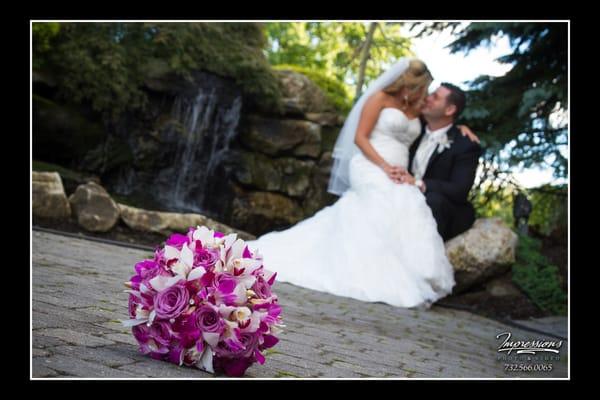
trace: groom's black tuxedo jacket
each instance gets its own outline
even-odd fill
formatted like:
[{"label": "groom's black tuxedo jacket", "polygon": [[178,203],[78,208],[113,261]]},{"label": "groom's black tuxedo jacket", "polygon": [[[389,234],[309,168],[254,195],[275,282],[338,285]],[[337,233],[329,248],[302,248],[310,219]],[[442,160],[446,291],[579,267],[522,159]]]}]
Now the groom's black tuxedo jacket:
[{"label": "groom's black tuxedo jacket", "polygon": [[[468,201],[468,194],[474,182],[479,158],[482,153],[481,147],[462,134],[454,124],[447,132],[448,139],[452,141],[451,145],[439,154],[436,148],[429,161],[423,179],[426,186],[426,196],[431,206],[444,201],[448,201],[448,207],[444,207],[443,213],[433,209],[433,213],[441,230],[440,234],[447,240],[465,231],[473,224],[475,218],[473,207]],[[413,173],[412,166],[416,151],[425,134],[425,121],[422,121],[422,129],[421,134],[410,147],[409,162],[410,172]]]}]

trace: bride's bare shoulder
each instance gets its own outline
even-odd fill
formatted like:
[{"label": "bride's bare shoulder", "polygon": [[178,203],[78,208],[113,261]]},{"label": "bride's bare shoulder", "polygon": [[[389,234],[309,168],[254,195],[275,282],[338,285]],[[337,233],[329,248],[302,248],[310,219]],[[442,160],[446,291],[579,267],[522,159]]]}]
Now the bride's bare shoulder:
[{"label": "bride's bare shoulder", "polygon": [[383,91],[379,90],[372,94],[370,98],[371,99],[382,102],[386,102],[389,101],[392,96],[388,94]]},{"label": "bride's bare shoulder", "polygon": [[367,99],[366,103],[367,103],[372,106],[376,105],[382,107],[386,105],[390,102],[390,95],[382,91],[378,91],[374,93]]}]

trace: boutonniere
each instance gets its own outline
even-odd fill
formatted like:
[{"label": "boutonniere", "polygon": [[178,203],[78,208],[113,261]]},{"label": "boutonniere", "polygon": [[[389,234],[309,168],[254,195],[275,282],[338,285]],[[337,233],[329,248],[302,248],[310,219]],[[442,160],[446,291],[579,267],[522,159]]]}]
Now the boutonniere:
[{"label": "boutonniere", "polygon": [[438,143],[438,149],[437,147],[438,154],[442,152],[446,149],[449,149],[453,142],[452,140],[448,140],[447,136],[443,138],[441,138]]}]

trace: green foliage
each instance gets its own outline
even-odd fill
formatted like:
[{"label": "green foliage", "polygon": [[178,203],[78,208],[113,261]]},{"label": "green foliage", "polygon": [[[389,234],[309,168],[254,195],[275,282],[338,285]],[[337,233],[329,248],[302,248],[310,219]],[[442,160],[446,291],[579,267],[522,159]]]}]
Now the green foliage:
[{"label": "green foliage", "polygon": [[[33,52],[35,54],[41,55],[49,51],[51,47],[51,42],[58,34],[60,30],[60,24],[55,22],[49,23],[42,23],[34,22],[36,23],[31,23]],[[42,59],[39,57],[33,57],[33,67],[38,68],[42,67]]]},{"label": "green foliage", "polygon": [[551,186],[553,185],[544,185],[538,188],[530,190],[530,199],[533,205],[532,212],[529,219],[529,225],[535,227],[537,231],[544,235],[549,235],[556,229],[567,229],[568,223],[568,196],[567,185]]},{"label": "green foliage", "polygon": [[76,103],[81,103],[85,100],[89,101],[95,110],[115,116],[127,108],[141,108],[145,103],[145,97],[141,89],[143,81],[143,71],[139,62],[144,52],[143,41],[138,41],[129,36],[127,41],[123,42],[119,39],[120,32],[124,27],[117,23],[61,23],[60,35],[55,38],[51,51],[46,54],[33,54],[34,59],[39,58],[55,77],[62,97]]},{"label": "green foliage", "polygon": [[346,114],[350,111],[352,104],[347,87],[334,78],[329,77],[323,73],[308,68],[295,65],[284,64],[272,66],[276,70],[290,70],[304,74],[306,76],[314,82],[317,86],[323,90],[327,97],[341,114]]},{"label": "green foliage", "polygon": [[[568,38],[567,23],[561,22],[526,23],[518,22],[499,23],[495,22],[476,22],[459,31],[457,40],[450,44],[451,52],[467,52],[480,46],[491,46],[497,38],[507,37],[512,47],[512,52],[498,59],[502,63],[511,64],[512,68],[502,77],[481,76],[470,83],[472,89],[469,93],[468,107],[463,116],[464,122],[480,134],[488,150],[484,156],[488,161],[493,159],[506,170],[514,167],[549,166],[553,168],[555,177],[562,178],[567,177],[567,160],[564,152],[567,141],[568,82],[567,77]],[[508,143],[511,149],[505,155],[500,152]]]},{"label": "green foliage", "polygon": [[[110,117],[115,117],[125,110],[144,109],[148,98],[142,89],[145,79],[158,73],[171,74],[191,81],[193,70],[207,71],[235,81],[250,101],[268,107],[278,106],[279,87],[263,52],[266,41],[262,26],[256,23],[116,23],[60,23],[60,29],[51,41],[42,39],[48,35],[34,35],[34,65],[42,65],[54,75],[63,97],[75,102],[89,101],[94,109]],[[35,28],[42,32],[51,28]]]},{"label": "green foliage", "polygon": [[495,188],[490,185],[475,189],[475,191],[472,202],[476,212],[477,218],[486,218],[495,217],[500,218],[509,226],[514,226],[514,220],[512,211],[514,190],[510,187]]},{"label": "green foliage", "polygon": [[528,296],[534,303],[542,309],[552,313],[562,315],[566,314],[567,308],[567,295],[561,288],[558,268],[550,263],[540,252],[541,246],[541,242],[537,239],[526,236],[520,236],[517,251],[517,260],[512,269],[513,276],[513,280]]},{"label": "green foliage", "polygon": [[[553,185],[547,184],[539,187],[527,189],[523,191],[533,206],[527,223],[541,234],[546,236],[551,234],[556,229],[565,229],[568,225],[568,212],[567,185]],[[475,208],[477,217],[499,217],[509,226],[514,226],[513,207],[513,199],[518,190],[512,185],[496,185],[489,182],[481,187],[474,188],[471,200]]]},{"label": "green foliage", "polygon": [[[360,62],[360,51],[366,37],[369,23],[365,22],[278,22],[265,24],[268,41],[267,51],[269,62],[273,65],[295,65],[307,68],[312,71],[316,71],[333,78],[345,85],[348,93],[354,94],[357,81]],[[381,74],[382,71],[398,59],[404,56],[411,55],[410,48],[410,40],[400,34],[401,23],[378,23],[374,35],[365,72],[365,85]]]}]

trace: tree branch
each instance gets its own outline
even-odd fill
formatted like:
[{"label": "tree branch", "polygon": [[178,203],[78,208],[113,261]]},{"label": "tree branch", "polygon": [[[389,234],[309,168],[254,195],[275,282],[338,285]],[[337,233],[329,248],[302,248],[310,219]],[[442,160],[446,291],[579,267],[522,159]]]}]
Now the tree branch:
[{"label": "tree branch", "polygon": [[363,47],[365,43],[363,42],[361,42],[354,50],[354,51],[350,59],[342,68],[346,69],[351,65],[354,60],[362,50]]},{"label": "tree branch", "polygon": [[362,87],[364,82],[364,78],[366,66],[370,53],[369,53],[373,40],[374,32],[377,27],[378,23],[372,22],[369,27],[369,30],[365,39],[364,46],[361,57],[358,79],[356,90],[355,98],[358,99],[362,91]]}]

